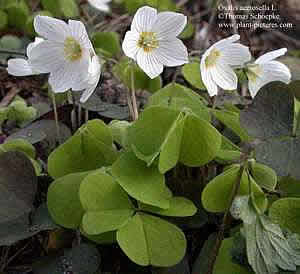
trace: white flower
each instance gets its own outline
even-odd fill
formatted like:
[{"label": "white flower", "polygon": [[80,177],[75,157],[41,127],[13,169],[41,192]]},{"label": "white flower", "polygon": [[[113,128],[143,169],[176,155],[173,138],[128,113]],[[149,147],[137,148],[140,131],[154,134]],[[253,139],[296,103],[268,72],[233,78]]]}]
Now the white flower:
[{"label": "white flower", "polygon": [[93,56],[93,57],[90,64],[88,72],[89,73],[87,81],[87,86],[82,95],[80,99],[81,104],[82,103],[85,103],[92,94],[93,92],[96,88],[100,78],[101,72],[101,66],[99,60],[100,59],[96,56]]},{"label": "white flower", "polygon": [[109,6],[108,5],[109,2],[111,2],[111,0],[88,0],[88,3],[95,8],[103,12],[109,12],[110,10]]},{"label": "white flower", "polygon": [[28,59],[27,60],[22,58],[13,58],[8,60],[8,66],[7,70],[9,74],[16,76],[28,76],[37,74],[41,74],[38,70],[34,70],[31,65],[31,52],[33,48],[43,41],[45,40],[41,38],[35,38],[35,41],[29,44],[26,51]]},{"label": "white flower", "polygon": [[218,91],[218,86],[225,90],[233,90],[237,89],[238,80],[233,68],[242,66],[251,59],[251,55],[248,47],[245,46],[238,43],[233,43],[240,39],[240,36],[236,34],[232,36],[225,39],[219,41],[210,47],[204,54],[201,60],[200,68],[201,72],[202,79],[207,89],[210,96],[217,95]]},{"label": "white flower", "polygon": [[285,47],[281,49],[272,51],[261,56],[252,64],[248,64],[246,73],[248,77],[249,83],[249,90],[253,99],[260,88],[272,81],[280,81],[289,84],[291,80],[291,72],[287,66],[277,61],[273,60],[283,55],[288,51]]},{"label": "white flower", "polygon": [[89,68],[91,61],[91,59],[95,54],[94,50],[90,41],[83,23],[79,21],[69,20],[68,24],[61,20],[45,16],[38,16],[35,17],[34,22],[35,31],[40,35],[46,39],[32,49],[30,55],[30,62],[33,69],[45,73],[50,73],[49,79],[49,83],[52,89],[55,93],[64,92],[72,88],[74,90],[81,90],[87,88],[87,84],[89,76]]},{"label": "white flower", "polygon": [[161,74],[163,70],[163,66],[178,66],[188,62],[188,53],[184,44],[176,37],[181,33],[185,27],[188,19],[182,14],[171,12],[165,12],[157,13],[156,9],[146,6],[145,6],[137,10],[131,25],[131,30],[126,32],[122,47],[127,56],[135,60],[142,70],[152,79]]}]

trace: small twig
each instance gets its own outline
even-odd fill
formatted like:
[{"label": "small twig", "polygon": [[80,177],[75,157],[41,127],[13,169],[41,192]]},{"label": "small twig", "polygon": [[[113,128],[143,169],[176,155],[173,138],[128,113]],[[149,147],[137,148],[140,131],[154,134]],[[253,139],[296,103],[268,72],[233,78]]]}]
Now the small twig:
[{"label": "small twig", "polygon": [[15,97],[20,91],[21,90],[15,87],[11,88],[10,90],[2,100],[0,103],[0,108],[5,107],[6,107],[12,102]]},{"label": "small twig", "polygon": [[12,261],[20,254],[29,246],[30,242],[30,240],[25,246],[17,251],[13,256],[8,259],[6,263],[3,267],[4,270],[7,266],[8,266],[11,261]]},{"label": "small twig", "polygon": [[235,198],[239,190],[241,182],[242,177],[245,169],[246,169],[248,162],[247,163],[248,158],[246,156],[243,163],[240,167],[238,174],[237,180],[233,188],[231,197],[230,202],[227,208],[223,217],[223,220],[218,233],[215,246],[214,247],[209,263],[208,272],[207,270],[206,274],[212,274],[213,272],[214,267],[222,242],[224,238],[224,234],[226,226],[229,220],[230,214],[230,209]]}]

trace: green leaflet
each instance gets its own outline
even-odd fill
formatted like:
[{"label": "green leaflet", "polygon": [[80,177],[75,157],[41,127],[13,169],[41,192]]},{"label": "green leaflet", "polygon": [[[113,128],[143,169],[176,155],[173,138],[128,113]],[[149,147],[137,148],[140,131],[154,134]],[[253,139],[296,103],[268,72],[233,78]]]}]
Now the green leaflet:
[{"label": "green leaflet", "polygon": [[[221,212],[225,211],[228,207],[231,199],[233,186],[237,183],[237,181],[239,174],[240,165],[235,165],[210,181],[208,185],[207,184],[202,193],[202,202],[205,209],[211,212]],[[256,205],[259,207],[262,212],[265,212],[268,202],[264,194],[264,193],[254,180],[250,177],[251,182],[251,186],[255,200]],[[242,176],[239,190],[238,195],[245,195],[249,193],[249,188],[248,177],[245,170]]]},{"label": "green leaflet", "polygon": [[186,108],[186,111],[180,111],[165,107],[158,106],[148,107],[139,118],[128,130],[128,140],[137,157],[141,159],[150,165],[158,158],[158,166],[161,173],[164,173],[174,167],[178,161],[188,166],[198,166],[206,164],[214,158],[219,150],[221,145],[221,136],[217,130],[206,121],[191,113]]},{"label": "green leaflet", "polygon": [[67,228],[76,228],[80,226],[82,217],[84,213],[84,210],[80,201],[78,193],[81,184],[83,180],[88,174],[88,172],[84,172],[80,173],[75,173],[64,176],[57,179],[51,184],[48,190],[47,197],[47,204],[49,212],[51,216],[57,224],[61,225]]},{"label": "green leaflet", "polygon": [[118,153],[113,146],[113,141],[110,129],[100,120],[91,120],[84,125],[70,138],[64,143],[57,148],[49,155],[48,162],[48,172],[54,179],[71,173],[88,171],[110,165],[116,160]]},{"label": "green leaflet", "polygon": [[157,217],[141,213],[138,213],[128,221],[127,224],[121,227],[117,232],[117,241],[121,248],[131,260],[140,265],[165,266],[163,267],[171,266],[179,262],[184,256],[186,248],[186,240],[182,231],[174,225],[163,220]]},{"label": "green leaflet", "polygon": [[131,196],[141,202],[151,205],[166,209],[170,207],[170,199],[172,195],[169,189],[166,187],[164,175],[159,172],[155,166],[147,167],[146,163],[135,156],[133,152],[124,152],[122,156],[112,165],[112,174],[123,189]]}]

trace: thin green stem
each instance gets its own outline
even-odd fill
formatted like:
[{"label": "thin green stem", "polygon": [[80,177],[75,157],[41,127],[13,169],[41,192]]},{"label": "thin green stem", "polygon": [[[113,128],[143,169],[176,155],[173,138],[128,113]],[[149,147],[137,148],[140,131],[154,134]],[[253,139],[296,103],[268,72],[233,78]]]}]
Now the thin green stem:
[{"label": "thin green stem", "polygon": [[82,107],[80,103],[79,102],[78,109],[78,127],[80,127],[82,123]]},{"label": "thin green stem", "polygon": [[72,111],[71,112],[71,118],[72,130],[74,133],[77,129],[77,122],[76,111],[75,98],[74,94],[70,91],[69,92],[69,99],[71,99],[73,107]]},{"label": "thin green stem", "polygon": [[89,119],[89,110],[87,109],[85,109],[85,123],[87,123]]},{"label": "thin green stem", "polygon": [[56,127],[57,139],[57,140],[59,144],[61,143],[61,139],[60,130],[58,119],[57,107],[56,102],[55,95],[52,91],[51,93],[52,95],[52,99],[54,114]]},{"label": "thin green stem", "polygon": [[138,110],[135,91],[134,75],[134,71],[132,66],[131,73],[131,91],[130,89],[131,95],[131,99],[133,110],[133,119],[134,121],[138,119]]}]

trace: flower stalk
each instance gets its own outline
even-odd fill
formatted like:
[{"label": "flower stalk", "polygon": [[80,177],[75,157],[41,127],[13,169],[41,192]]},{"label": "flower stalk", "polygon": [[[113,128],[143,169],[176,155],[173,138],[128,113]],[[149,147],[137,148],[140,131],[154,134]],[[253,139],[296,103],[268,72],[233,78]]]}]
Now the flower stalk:
[{"label": "flower stalk", "polygon": [[58,115],[56,102],[55,95],[53,92],[51,92],[52,98],[53,107],[55,120],[56,128],[57,140],[58,144],[61,144],[61,140],[60,129],[58,121]]},{"label": "flower stalk", "polygon": [[134,70],[132,66],[131,71],[131,85],[130,94],[132,106],[133,116],[132,115],[133,121],[134,121],[138,119],[138,110],[136,98],[135,89],[134,74]]}]

